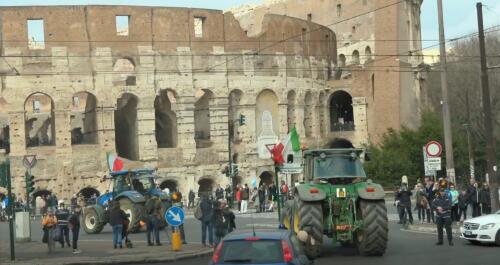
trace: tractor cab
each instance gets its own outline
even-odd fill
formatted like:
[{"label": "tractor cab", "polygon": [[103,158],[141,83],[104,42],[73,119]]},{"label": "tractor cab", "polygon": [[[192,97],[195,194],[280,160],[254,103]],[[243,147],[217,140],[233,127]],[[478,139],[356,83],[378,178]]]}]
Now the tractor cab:
[{"label": "tractor cab", "polygon": [[112,183],[113,187],[113,198],[115,198],[121,194],[125,192],[136,192],[144,196],[159,195],[157,196],[163,197],[162,191],[157,187],[156,182],[157,177],[154,170],[148,169],[140,169],[136,170],[128,170],[115,172],[111,173],[113,181]]}]

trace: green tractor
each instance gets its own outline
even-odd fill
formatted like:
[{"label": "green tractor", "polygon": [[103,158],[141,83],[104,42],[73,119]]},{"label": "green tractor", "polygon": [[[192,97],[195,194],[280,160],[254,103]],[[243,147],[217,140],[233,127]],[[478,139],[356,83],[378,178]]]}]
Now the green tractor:
[{"label": "green tractor", "polygon": [[295,232],[304,244],[306,253],[311,258],[319,257],[324,235],[339,243],[343,246],[355,246],[361,255],[372,256],[380,256],[384,254],[387,246],[388,236],[388,224],[387,211],[384,198],[385,194],[381,185],[373,183],[366,175],[361,161],[369,159],[363,149],[331,149],[309,150],[304,151],[304,182],[296,186],[293,191],[294,199],[286,201],[284,209],[283,222],[286,228]]}]

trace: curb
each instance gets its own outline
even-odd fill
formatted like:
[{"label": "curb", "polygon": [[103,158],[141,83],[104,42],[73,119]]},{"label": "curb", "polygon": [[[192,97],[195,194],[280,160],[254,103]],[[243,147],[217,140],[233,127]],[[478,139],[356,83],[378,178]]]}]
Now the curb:
[{"label": "curb", "polygon": [[[121,260],[115,260],[109,261],[111,260],[93,261],[72,262],[54,263],[49,263],[52,265],[97,265],[120,264],[134,264],[141,263],[145,264],[156,263],[169,263],[181,260],[191,259],[206,256],[208,256],[213,253],[213,249],[209,248],[209,249],[199,251],[194,253],[184,254],[174,254],[174,256],[158,258],[146,258],[132,259],[134,260],[129,259],[125,261]],[[1,264],[17,265],[34,264],[27,261],[11,262],[9,261]]]},{"label": "curb", "polygon": [[[437,227],[425,227],[413,225],[409,225],[407,230],[411,231],[427,233],[437,234]],[[454,226],[452,226],[452,234],[455,236],[460,236],[460,229]],[[445,231],[444,233],[446,233]]]}]

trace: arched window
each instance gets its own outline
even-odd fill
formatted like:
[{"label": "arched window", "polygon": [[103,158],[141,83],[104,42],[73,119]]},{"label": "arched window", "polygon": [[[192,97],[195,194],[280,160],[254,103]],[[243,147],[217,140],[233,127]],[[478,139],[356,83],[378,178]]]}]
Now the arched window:
[{"label": "arched window", "polygon": [[259,158],[264,159],[270,158],[270,154],[265,145],[271,144],[275,144],[278,140],[280,120],[279,117],[279,109],[278,104],[279,100],[277,96],[273,90],[265,89],[259,93],[256,100],[255,117],[255,127],[257,139],[257,146]]},{"label": "arched window", "polygon": [[85,144],[96,144],[98,136],[97,131],[97,124],[96,111],[97,101],[96,97],[92,94],[87,92],[80,92],[74,94],[72,98],[71,108],[71,141],[72,145]]},{"label": "arched window", "polygon": [[127,58],[119,58],[115,63],[113,67],[113,85],[118,86],[135,86],[136,84],[135,65],[131,59]]},{"label": "arched window", "polygon": [[354,50],[352,54],[352,59],[351,63],[354,64],[359,64],[360,62],[360,55],[358,50]]},{"label": "arched window", "polygon": [[34,93],[27,98],[24,105],[25,115],[25,125],[26,143],[27,147],[44,146],[48,146],[55,145],[55,133],[54,110],[54,104],[51,97],[43,93]]},{"label": "arched window", "polygon": [[330,102],[329,111],[330,109],[330,127],[331,131],[354,131],[354,122],[352,102],[352,97],[347,92],[343,91],[335,91],[331,97]]},{"label": "arched window", "polygon": [[138,160],[139,156],[137,131],[137,108],[139,101],[136,95],[125,93],[117,101],[117,108],[114,115],[115,123],[115,143],[118,156],[133,160]]},{"label": "arched window", "polygon": [[213,104],[213,94],[210,90],[204,89],[196,92],[195,97],[198,99],[195,105],[194,117],[195,121],[195,139],[197,148],[203,148],[211,146],[211,134],[210,109]]},{"label": "arched window", "polygon": [[368,45],[365,49],[365,59],[367,60],[371,60],[372,58],[372,52],[370,47]]},{"label": "arched window", "polygon": [[346,66],[346,58],[344,54],[340,54],[339,56],[338,63],[339,67],[343,67]]},{"label": "arched window", "polygon": [[157,143],[158,148],[173,148],[177,146],[177,118],[175,113],[172,108],[172,104],[176,104],[176,97],[174,92],[170,90],[162,90],[158,96],[156,97],[154,105],[155,109],[155,135]]}]

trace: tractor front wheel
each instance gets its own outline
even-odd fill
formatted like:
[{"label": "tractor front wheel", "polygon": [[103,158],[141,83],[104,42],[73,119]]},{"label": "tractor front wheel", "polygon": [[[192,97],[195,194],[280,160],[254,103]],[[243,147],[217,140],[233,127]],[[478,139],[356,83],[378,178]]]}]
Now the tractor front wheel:
[{"label": "tractor front wheel", "polygon": [[142,209],[143,207],[133,203],[130,199],[126,198],[123,198],[119,200],[120,204],[120,208],[127,214],[130,222],[129,224],[128,231],[132,233],[134,233],[140,231],[141,225],[140,227],[140,222],[142,213]]},{"label": "tractor front wheel", "polygon": [[360,254],[366,256],[381,256],[384,254],[387,247],[388,235],[388,224],[387,211],[384,200],[376,201],[360,200],[358,211],[358,219],[362,219],[363,224],[362,228],[355,233],[355,242]]},{"label": "tractor front wheel", "polygon": [[323,214],[322,209],[321,202],[306,202],[296,198],[294,203],[295,207],[293,211],[293,216],[291,219],[291,227],[296,234],[300,231],[304,231],[308,233],[308,238],[304,244],[304,248],[307,256],[312,259],[314,259],[320,256],[323,239]]}]

